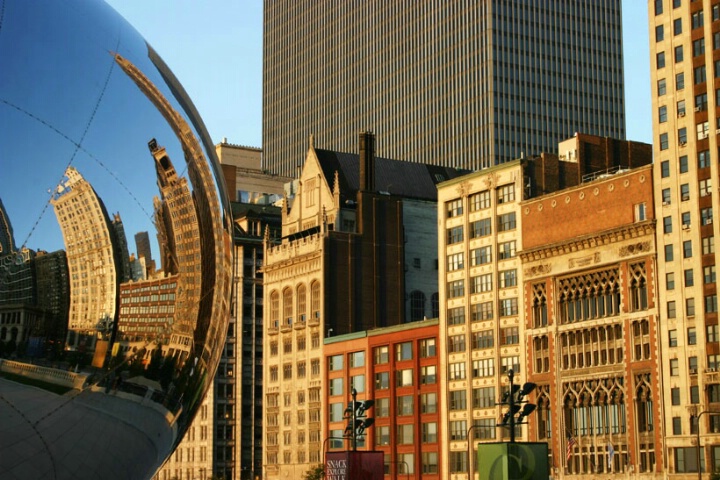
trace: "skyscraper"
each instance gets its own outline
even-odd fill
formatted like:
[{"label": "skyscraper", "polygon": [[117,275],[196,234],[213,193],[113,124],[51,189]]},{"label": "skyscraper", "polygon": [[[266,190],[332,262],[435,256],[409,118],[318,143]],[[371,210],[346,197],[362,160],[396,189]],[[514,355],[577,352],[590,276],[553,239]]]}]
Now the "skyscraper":
[{"label": "skyscraper", "polygon": [[355,132],[371,128],[378,136],[377,156],[460,168],[480,169],[523,156],[555,151],[558,142],[578,132],[624,139],[625,133],[620,0],[558,0],[550,3],[537,0],[497,0],[442,2],[391,1],[318,2],[309,0],[264,1],[263,106],[263,166],[273,173],[295,177],[310,134],[317,134],[318,142],[333,151],[352,152]]},{"label": "skyscraper", "polygon": [[659,339],[662,362],[664,417],[661,421],[666,427],[663,449],[670,471],[683,474],[698,472],[698,460],[704,472],[720,469],[720,461],[716,455],[720,441],[720,416],[712,414],[720,404],[720,353],[716,272],[717,256],[713,240],[717,231],[712,212],[718,211],[718,135],[720,131],[720,91],[717,84],[720,73],[720,5],[710,1],[648,1],[650,39],[655,205],[658,224],[656,236],[658,247],[657,274],[661,304],[658,309],[664,333]]}]

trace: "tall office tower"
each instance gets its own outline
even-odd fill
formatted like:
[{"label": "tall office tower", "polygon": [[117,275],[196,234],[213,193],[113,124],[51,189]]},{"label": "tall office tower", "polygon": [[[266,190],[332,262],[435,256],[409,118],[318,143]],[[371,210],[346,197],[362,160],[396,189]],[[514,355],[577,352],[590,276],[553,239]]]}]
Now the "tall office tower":
[{"label": "tall office tower", "polygon": [[138,260],[141,257],[145,259],[146,275],[149,276],[153,274],[155,270],[155,262],[152,257],[151,246],[148,231],[143,231],[135,234],[135,240]]},{"label": "tall office tower", "polygon": [[8,255],[16,250],[12,226],[9,218],[1,199],[0,200],[0,256]]},{"label": "tall office tower", "polygon": [[305,150],[307,136],[314,133],[328,150],[353,152],[353,133],[368,129],[377,132],[379,143],[378,155],[389,158],[476,170],[528,155],[552,152],[558,142],[578,131],[617,138],[625,136],[620,0],[498,0],[438,2],[394,1],[341,2],[302,0],[264,1],[263,106],[263,166],[273,173],[294,177]]},{"label": "tall office tower", "polygon": [[121,283],[130,280],[131,276],[130,265],[130,260],[127,239],[123,223],[119,213],[115,213],[111,222],[112,229],[110,234],[114,235],[113,244],[115,247],[116,262],[118,269],[118,278]]},{"label": "tall office tower", "polygon": [[[718,135],[720,131],[720,95],[718,79],[720,72],[720,5],[710,0],[648,1],[653,119],[656,207],[658,221],[657,242],[664,252],[658,260],[659,295],[664,303],[659,310],[664,331],[660,340],[663,357],[664,398],[665,450],[670,471],[681,473],[698,472],[697,459],[705,473],[720,468],[720,447],[708,445],[720,443],[720,416],[708,412],[720,410],[720,353],[716,272],[717,259],[714,241],[718,228],[712,213],[719,211]],[[698,456],[697,442],[703,445]]]},{"label": "tall office tower", "polygon": [[[51,200],[57,219],[62,231],[69,269],[70,287],[70,298],[68,344],[70,348],[86,347],[93,348],[99,322],[115,318],[118,274],[115,255],[116,247],[113,243],[114,236],[110,220],[104,205],[93,188],[74,167],[68,167],[62,181],[53,193]],[[92,278],[90,283],[85,279]]]},{"label": "tall office tower", "polygon": [[49,313],[45,327],[44,336],[59,343],[64,341],[67,330],[68,313],[70,294],[70,279],[68,269],[67,255],[63,249],[53,252],[38,252],[35,261],[38,306]]}]

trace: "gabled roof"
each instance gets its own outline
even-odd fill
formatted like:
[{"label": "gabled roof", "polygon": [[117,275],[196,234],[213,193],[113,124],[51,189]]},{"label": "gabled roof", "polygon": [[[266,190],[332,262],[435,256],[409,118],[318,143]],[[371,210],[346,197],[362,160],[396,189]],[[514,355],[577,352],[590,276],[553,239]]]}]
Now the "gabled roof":
[{"label": "gabled roof", "polygon": [[[387,192],[393,195],[408,198],[437,201],[437,191],[436,184],[468,173],[468,171],[453,168],[381,158],[375,158],[375,192]],[[349,199],[354,200],[359,187],[359,155],[332,151],[328,150],[316,149],[315,151],[327,182],[333,188],[335,171],[338,172],[341,199]]]}]

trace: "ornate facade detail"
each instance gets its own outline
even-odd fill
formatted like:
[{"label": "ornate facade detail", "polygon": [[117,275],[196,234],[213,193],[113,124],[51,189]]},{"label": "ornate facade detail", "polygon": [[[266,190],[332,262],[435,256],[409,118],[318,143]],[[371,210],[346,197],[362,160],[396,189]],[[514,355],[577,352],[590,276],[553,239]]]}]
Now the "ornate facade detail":
[{"label": "ornate facade detail", "polygon": [[569,259],[568,264],[569,268],[586,267],[590,265],[595,264],[600,262],[600,252],[595,252],[594,254],[581,257],[573,258]]},{"label": "ornate facade detail", "polygon": [[524,270],[524,274],[526,278],[535,277],[541,275],[546,275],[551,273],[552,269],[552,264],[542,264],[540,265],[533,266]]},{"label": "ornate facade detail", "polygon": [[652,246],[650,241],[646,241],[630,245],[627,245],[620,248],[619,253],[620,257],[625,257],[642,253],[646,253],[651,251]]}]

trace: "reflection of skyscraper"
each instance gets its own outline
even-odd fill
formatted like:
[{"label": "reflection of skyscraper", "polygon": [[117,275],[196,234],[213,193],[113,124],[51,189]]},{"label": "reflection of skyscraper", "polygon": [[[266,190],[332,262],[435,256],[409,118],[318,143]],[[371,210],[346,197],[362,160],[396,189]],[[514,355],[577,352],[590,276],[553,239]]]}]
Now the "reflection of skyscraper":
[{"label": "reflection of skyscraper", "polygon": [[158,184],[162,199],[156,206],[156,221],[159,237],[163,239],[161,247],[163,254],[163,266],[166,274],[178,274],[175,319],[170,345],[170,349],[189,352],[198,318],[202,276],[200,260],[200,233],[198,227],[198,220],[192,195],[188,186],[187,179],[179,177],[164,147],[159,147],[154,139],[149,144],[150,151],[154,157]]},{"label": "reflection of skyscraper", "polygon": [[67,327],[68,313],[70,290],[67,259],[66,251],[61,250],[49,253],[45,252],[38,252],[35,261],[35,266],[37,281],[37,305],[48,313],[47,321],[43,335],[49,339],[64,341]]},{"label": "reflection of skyscraper", "polygon": [[155,263],[152,257],[149,235],[147,231],[135,233],[135,239],[137,255],[138,258],[144,258],[147,270],[146,275],[149,276],[155,271]]},{"label": "reflection of skyscraper", "polygon": [[[115,317],[117,280],[115,258],[115,249],[113,245],[110,220],[103,204],[92,187],[74,167],[68,167],[64,177],[51,199],[58,222],[61,228],[66,249],[70,282],[69,330],[80,333],[94,333],[99,322],[105,319]],[[80,344],[80,338],[69,337],[68,347],[72,348]]]},{"label": "reflection of skyscraper", "polygon": [[113,243],[115,250],[115,258],[118,271],[118,277],[120,282],[127,282],[130,278],[130,269],[128,245],[123,223],[120,214],[116,212],[113,216],[111,223],[112,228],[111,232],[114,236]]},{"label": "reflection of skyscraper", "polygon": [[[118,54],[115,54],[115,60],[125,73],[130,77],[164,117],[176,135],[182,147],[187,165],[188,175],[191,181],[200,230],[202,281],[197,329],[198,347],[202,347],[202,351],[195,352],[209,365],[215,366],[219,360],[221,352],[221,343],[226,335],[224,323],[229,312],[230,278],[225,272],[230,272],[232,253],[232,240],[229,234],[231,218],[222,216],[223,208],[220,202],[220,194],[208,161],[196,136],[183,117],[149,79],[133,64]],[[162,67],[158,66],[164,75],[169,74]]]},{"label": "reflection of skyscraper", "polygon": [[15,251],[15,247],[12,227],[9,220],[7,213],[1,199],[0,200],[0,257]]}]

